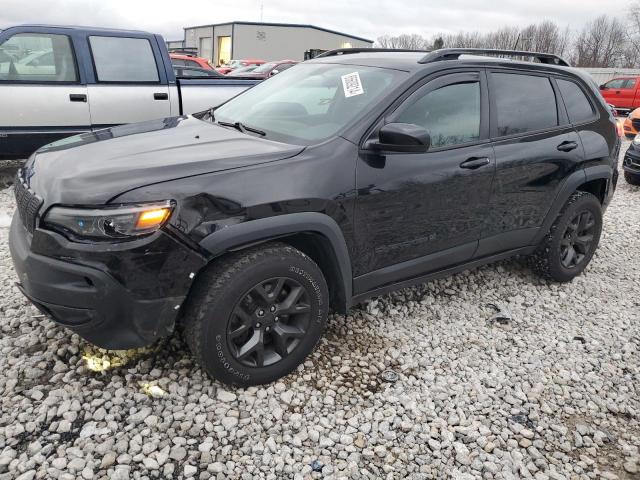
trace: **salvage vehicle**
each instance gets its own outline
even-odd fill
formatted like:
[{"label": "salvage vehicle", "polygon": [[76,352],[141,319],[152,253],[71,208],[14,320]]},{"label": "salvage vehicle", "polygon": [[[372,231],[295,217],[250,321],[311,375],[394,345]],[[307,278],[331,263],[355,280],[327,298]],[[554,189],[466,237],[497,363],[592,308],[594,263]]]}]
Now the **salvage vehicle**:
[{"label": "salvage vehicle", "polygon": [[255,59],[231,59],[228,63],[220,65],[215,69],[220,73],[227,74],[236,69],[247,66],[256,66],[256,67],[265,63],[265,60]]},{"label": "salvage vehicle", "polygon": [[640,131],[640,107],[627,114],[629,115],[624,119],[623,124],[624,135],[629,139],[633,139]]},{"label": "salvage vehicle", "polygon": [[256,67],[250,71],[238,71],[242,69],[233,70],[227,75],[231,77],[234,76],[244,76],[248,78],[266,79],[282,72],[299,63],[293,60],[280,60],[282,61],[268,62]]},{"label": "salvage vehicle", "polygon": [[636,76],[615,78],[599,86],[601,93],[604,98],[609,104],[613,105],[618,113],[627,114],[640,106],[640,77]]},{"label": "salvage vehicle", "polygon": [[627,182],[632,185],[640,185],[640,134],[638,134],[633,139],[624,157],[623,164],[624,177]]},{"label": "salvage vehicle", "polygon": [[211,64],[208,59],[189,54],[174,53],[170,53],[170,57],[171,61],[174,66],[179,66],[199,68],[207,70],[213,70],[214,68]]},{"label": "salvage vehicle", "polygon": [[[357,49],[334,50],[295,66],[208,112],[117,127],[73,137],[44,147],[32,155],[16,179],[17,210],[10,229],[10,249],[22,292],[44,313],[92,343],[108,349],[140,348],[172,333],[179,324],[195,358],[212,377],[226,383],[245,386],[271,382],[296,369],[319,341],[330,311],[343,312],[372,296],[516,255],[530,256],[532,268],[546,279],[565,283],[585,271],[600,241],[603,214],[615,192],[620,141],[613,115],[591,79],[553,54],[500,50],[444,49],[426,53]],[[538,61],[509,60],[514,56]]]},{"label": "salvage vehicle", "polygon": [[219,78],[176,79],[165,43],[161,36],[143,32],[79,27],[28,26],[11,27],[0,33],[0,51],[13,53],[0,55],[0,159],[15,159],[26,158],[38,148],[52,141],[83,132],[94,131],[106,127],[202,111],[220,104],[257,83],[260,80]]}]

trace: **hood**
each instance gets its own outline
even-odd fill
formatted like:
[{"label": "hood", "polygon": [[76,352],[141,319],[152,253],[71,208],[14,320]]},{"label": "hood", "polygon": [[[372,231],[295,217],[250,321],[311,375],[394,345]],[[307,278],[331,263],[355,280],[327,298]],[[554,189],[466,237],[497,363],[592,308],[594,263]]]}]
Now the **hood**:
[{"label": "hood", "polygon": [[58,203],[69,204],[101,204],[126,191],[155,183],[196,175],[238,168],[292,157],[301,152],[305,147],[275,142],[223,127],[190,116],[176,117],[126,125],[70,137],[50,144],[38,150],[25,165],[24,176],[29,188],[44,199],[45,207]]}]

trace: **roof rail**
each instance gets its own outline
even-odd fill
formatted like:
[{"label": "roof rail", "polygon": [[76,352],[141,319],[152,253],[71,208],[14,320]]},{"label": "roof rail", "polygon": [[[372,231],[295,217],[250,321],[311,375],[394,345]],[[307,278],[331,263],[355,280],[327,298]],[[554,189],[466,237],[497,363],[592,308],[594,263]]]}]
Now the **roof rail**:
[{"label": "roof rail", "polygon": [[563,66],[571,66],[568,62],[556,54],[525,51],[494,49],[470,48],[442,48],[444,49],[435,50],[428,53],[418,62],[424,64],[444,60],[452,60],[457,59],[462,55],[494,55],[514,57],[531,57],[541,62],[539,63]]},{"label": "roof rail", "polygon": [[343,48],[327,51],[313,58],[336,56],[347,54],[367,53],[384,52],[403,52],[426,53],[430,51],[426,50],[405,49],[381,48],[362,47],[360,48]]}]

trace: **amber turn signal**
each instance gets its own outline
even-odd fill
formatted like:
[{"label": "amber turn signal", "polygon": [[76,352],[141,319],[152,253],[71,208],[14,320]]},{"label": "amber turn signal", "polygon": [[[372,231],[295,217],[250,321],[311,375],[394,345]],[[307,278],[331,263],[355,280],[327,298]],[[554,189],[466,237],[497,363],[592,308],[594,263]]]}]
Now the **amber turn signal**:
[{"label": "amber turn signal", "polygon": [[160,226],[166,221],[170,214],[171,210],[165,207],[166,208],[157,208],[141,212],[136,223],[136,229],[143,230],[152,229]]}]

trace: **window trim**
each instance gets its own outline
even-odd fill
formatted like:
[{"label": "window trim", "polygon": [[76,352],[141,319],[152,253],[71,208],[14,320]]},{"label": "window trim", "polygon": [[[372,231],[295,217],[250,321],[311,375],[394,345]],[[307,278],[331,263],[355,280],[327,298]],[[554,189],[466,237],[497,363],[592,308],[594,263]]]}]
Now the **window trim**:
[{"label": "window trim", "polygon": [[[95,35],[89,34],[86,38],[93,71],[95,84],[118,85],[164,85],[163,79],[159,68],[158,61],[154,47],[149,38],[144,37],[109,35]],[[121,80],[100,80],[97,70],[97,67],[91,42],[91,37],[106,38],[128,39],[145,40],[148,44],[151,51],[155,66],[158,79],[157,81],[143,81]]]},{"label": "window trim", "polygon": [[[490,134],[491,141],[502,140],[506,140],[553,132],[564,129],[570,124],[566,112],[560,109],[559,95],[550,73],[526,70],[510,69],[492,68],[487,70],[490,104],[490,115],[491,119]],[[496,96],[494,92],[498,90],[493,87],[493,81],[492,74],[514,74],[528,76],[542,77],[547,79],[553,92],[556,105],[557,124],[556,126],[505,135],[498,134],[497,111]]]},{"label": "window trim", "polygon": [[367,129],[360,142],[360,150],[369,151],[364,146],[366,142],[377,136],[380,128],[385,125],[392,122],[394,117],[412,96],[424,88],[428,89],[427,93],[449,85],[460,83],[470,83],[460,79],[466,76],[468,78],[475,74],[475,79],[469,81],[479,81],[480,85],[480,136],[479,140],[439,147],[429,148],[426,153],[445,151],[485,144],[490,142],[489,129],[489,98],[486,74],[484,68],[464,68],[459,70],[445,70],[420,78],[412,84],[397,98],[393,101],[376,121]]},{"label": "window trim", "polygon": [[69,44],[74,64],[74,68],[76,80],[72,81],[62,80],[64,81],[23,80],[8,80],[0,79],[0,84],[15,84],[53,86],[64,85],[84,85],[81,79],[76,50],[72,36],[62,33],[41,32],[31,31],[19,31],[6,39],[5,42],[18,35],[59,36],[67,37]]},{"label": "window trim", "polygon": [[[564,107],[569,125],[576,126],[580,126],[592,123],[600,118],[598,110],[594,104],[594,102],[590,92],[586,91],[584,87],[580,83],[569,77],[563,76],[552,76],[552,83],[556,86],[558,94]],[[570,114],[559,86],[556,82],[559,80],[570,82],[577,86],[585,96],[592,110],[592,115],[589,119],[574,123],[571,120]]]}]

